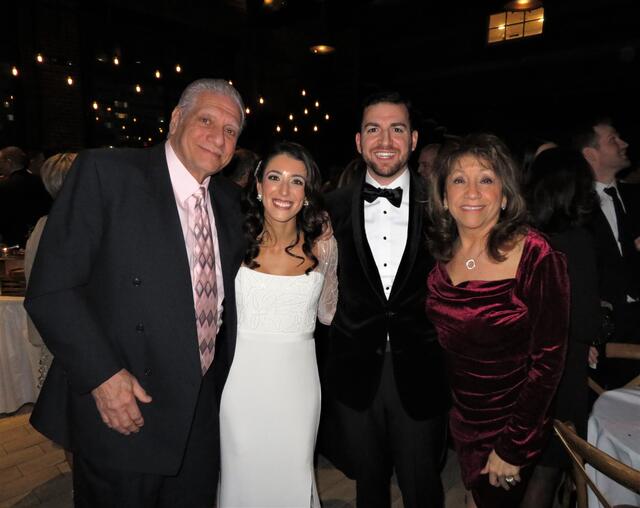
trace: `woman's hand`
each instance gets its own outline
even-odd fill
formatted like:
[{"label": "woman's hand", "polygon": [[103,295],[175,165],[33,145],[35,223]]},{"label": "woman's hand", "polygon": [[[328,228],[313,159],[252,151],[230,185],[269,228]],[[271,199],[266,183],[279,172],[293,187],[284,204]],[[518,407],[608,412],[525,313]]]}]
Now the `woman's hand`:
[{"label": "woman's hand", "polygon": [[492,450],[485,466],[480,473],[489,475],[489,481],[492,486],[497,487],[501,487],[508,490],[522,480],[521,479],[519,473],[521,467],[507,463],[496,454],[495,450]]}]

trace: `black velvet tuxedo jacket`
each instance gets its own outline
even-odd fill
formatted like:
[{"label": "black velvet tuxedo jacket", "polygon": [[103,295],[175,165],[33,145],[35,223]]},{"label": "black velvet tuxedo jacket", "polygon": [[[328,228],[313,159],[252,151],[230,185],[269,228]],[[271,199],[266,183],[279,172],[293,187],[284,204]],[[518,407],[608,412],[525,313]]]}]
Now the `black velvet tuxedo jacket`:
[{"label": "black velvet tuxedo jacket", "polygon": [[[602,210],[598,207],[594,213],[589,228],[594,238],[598,267],[600,298],[612,304],[614,308],[626,302],[626,296],[632,288],[640,289],[640,254],[636,252],[631,259],[625,259],[621,254],[610,226]],[[629,223],[632,228],[631,233],[634,239],[640,235],[640,187],[636,185],[618,183],[618,189],[623,201]]]},{"label": "black velvet tuxedo jacket", "polygon": [[399,396],[406,411],[413,419],[426,419],[446,411],[448,404],[448,388],[446,382],[444,361],[435,330],[425,313],[427,275],[435,263],[426,249],[424,232],[423,191],[419,179],[411,173],[409,222],[405,249],[388,301],[385,295],[377,268],[365,234],[363,201],[361,193],[364,177],[349,187],[335,191],[327,196],[327,204],[339,250],[339,301],[331,329],[325,381],[330,395],[351,408],[362,410],[370,406],[379,385],[388,336],[393,360],[394,375]]},{"label": "black velvet tuxedo jacket", "polygon": [[[163,144],[150,149],[104,149],[81,152],[52,208],[34,264],[25,305],[55,359],[31,418],[34,426],[44,434],[103,466],[124,470],[169,475],[176,473],[182,459],[202,379],[188,257],[165,156]],[[217,338],[213,367],[219,392],[222,388],[234,353],[236,324],[234,279],[244,251],[241,229],[242,218],[237,188],[222,176],[212,176],[209,188],[217,232],[225,292],[223,326]],[[101,419],[90,391],[124,367],[135,376],[153,400],[150,404],[138,403],[146,423],[139,433],[125,436],[107,428]]]}]

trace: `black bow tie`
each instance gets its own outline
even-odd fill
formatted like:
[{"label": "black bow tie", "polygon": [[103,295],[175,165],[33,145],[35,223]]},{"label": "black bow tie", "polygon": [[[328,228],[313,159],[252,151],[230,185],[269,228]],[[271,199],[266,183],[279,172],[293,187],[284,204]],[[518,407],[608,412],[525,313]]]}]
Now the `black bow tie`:
[{"label": "black bow tie", "polygon": [[393,189],[375,187],[365,182],[362,192],[363,199],[370,203],[380,197],[385,198],[395,207],[400,207],[402,199],[402,193],[403,191],[401,187],[397,187]]}]

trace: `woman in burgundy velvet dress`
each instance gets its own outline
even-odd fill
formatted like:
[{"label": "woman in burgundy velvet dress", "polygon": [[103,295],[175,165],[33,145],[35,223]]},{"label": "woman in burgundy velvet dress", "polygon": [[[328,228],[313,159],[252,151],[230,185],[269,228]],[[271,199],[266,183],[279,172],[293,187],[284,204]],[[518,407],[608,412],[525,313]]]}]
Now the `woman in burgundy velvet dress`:
[{"label": "woman in burgundy velvet dress", "polygon": [[436,327],[447,358],[453,402],[450,418],[450,430],[460,463],[463,481],[473,496],[467,496],[467,506],[481,508],[518,507],[534,462],[546,444],[552,424],[549,409],[563,370],[568,330],[569,285],[564,255],[552,249],[543,236],[525,225],[526,209],[518,189],[515,165],[502,141],[492,135],[474,135],[461,140],[441,156],[431,177],[430,198],[427,208],[431,225],[428,238],[430,250],[438,262],[428,277],[427,313]]}]

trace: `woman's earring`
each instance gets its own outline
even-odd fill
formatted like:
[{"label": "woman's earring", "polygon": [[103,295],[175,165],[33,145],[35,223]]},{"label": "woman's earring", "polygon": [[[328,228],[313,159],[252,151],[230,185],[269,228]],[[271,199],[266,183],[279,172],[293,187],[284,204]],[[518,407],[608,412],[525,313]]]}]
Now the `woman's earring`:
[{"label": "woman's earring", "polygon": [[444,202],[443,205],[444,210],[447,211],[448,211],[448,206],[447,202]]},{"label": "woman's earring", "polygon": [[309,205],[309,202],[307,198],[305,197],[304,201],[303,202],[303,206],[306,207]]},{"label": "woman's earring", "polygon": [[505,204],[507,203],[503,203],[501,206],[501,210],[503,211],[506,210],[507,205]]},{"label": "woman's earring", "polygon": [[258,198],[256,199],[260,202],[262,202],[262,194],[260,193],[258,193],[256,198]]}]

